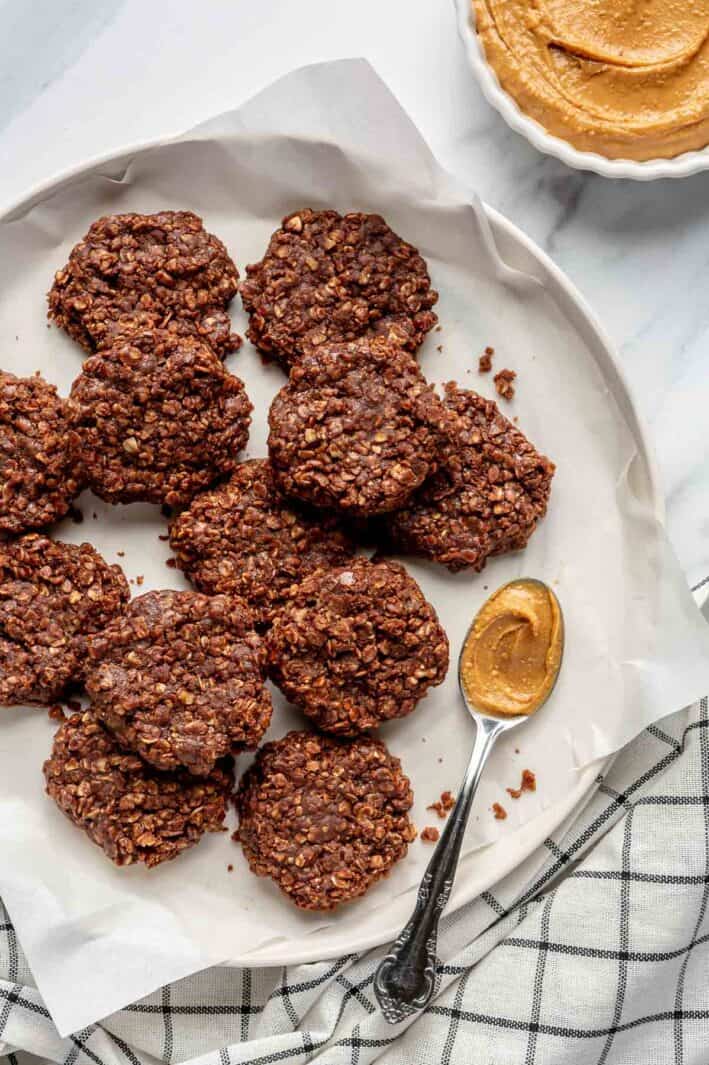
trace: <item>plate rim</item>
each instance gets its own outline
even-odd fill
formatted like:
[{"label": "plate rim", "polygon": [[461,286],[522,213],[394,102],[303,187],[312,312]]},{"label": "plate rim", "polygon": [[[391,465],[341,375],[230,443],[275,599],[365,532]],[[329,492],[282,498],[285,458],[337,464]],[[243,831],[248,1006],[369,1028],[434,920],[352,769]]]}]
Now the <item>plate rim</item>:
[{"label": "plate rim", "polygon": [[[494,234],[496,229],[523,248],[544,270],[554,285],[553,298],[560,292],[569,305],[575,309],[606,358],[616,378],[615,385],[621,391],[626,413],[631,415],[633,435],[647,467],[648,486],[657,520],[664,525],[664,500],[653,447],[614,344],[594,311],[577,287],[538,244],[514,223],[483,201],[483,207]],[[509,874],[530,856],[550,833],[560,826],[590,795],[597,777],[614,760],[613,755],[591,763],[578,771],[578,779],[567,795],[507,836],[474,851],[463,859],[463,863],[478,862],[481,854],[504,848],[505,857],[481,884],[462,885],[459,879],[446,912],[451,915]],[[222,962],[223,966],[260,968],[324,961],[343,954],[364,952],[391,941],[398,933],[403,921],[399,919],[395,923],[356,941],[351,937],[349,943],[327,942],[332,926],[307,934],[299,940],[276,940]],[[190,130],[182,134],[174,134],[146,139],[96,155],[58,171],[9,203],[0,205],[0,225],[11,224],[60,189],[107,166],[131,161],[141,153],[179,141],[190,140]],[[412,888],[396,897],[412,902],[416,887]]]}]

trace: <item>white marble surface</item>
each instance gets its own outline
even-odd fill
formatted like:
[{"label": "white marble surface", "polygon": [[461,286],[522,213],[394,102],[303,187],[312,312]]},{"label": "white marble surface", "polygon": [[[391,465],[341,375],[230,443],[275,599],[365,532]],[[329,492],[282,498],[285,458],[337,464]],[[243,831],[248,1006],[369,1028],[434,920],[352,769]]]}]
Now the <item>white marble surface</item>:
[{"label": "white marble surface", "polygon": [[93,156],[143,140],[180,131],[217,112],[226,110],[287,70],[312,61],[358,55],[368,57],[412,116],[441,161],[542,245],[585,294],[619,348],[638,404],[651,428],[667,497],[670,534],[691,583],[709,574],[709,353],[709,299],[704,271],[709,268],[709,172],[680,182],[624,183],[570,171],[556,161],[542,157],[507,127],[482,99],[466,67],[450,0],[299,0],[172,0],[168,3],[127,0],[0,0],[0,208],[16,200],[36,183]]}]

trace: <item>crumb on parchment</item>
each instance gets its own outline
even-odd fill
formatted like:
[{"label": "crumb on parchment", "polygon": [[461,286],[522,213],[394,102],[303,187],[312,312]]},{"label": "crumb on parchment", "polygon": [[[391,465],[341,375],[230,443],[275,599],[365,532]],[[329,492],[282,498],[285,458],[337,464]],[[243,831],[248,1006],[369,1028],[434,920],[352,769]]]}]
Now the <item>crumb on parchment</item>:
[{"label": "crumb on parchment", "polygon": [[508,369],[503,369],[494,375],[493,379],[498,395],[508,401],[512,400],[515,394],[515,387],[513,383],[517,376],[515,371]]},{"label": "crumb on parchment", "polygon": [[442,792],[439,800],[427,806],[427,810],[434,810],[437,814],[439,818],[444,819],[455,804],[455,798],[449,790]]},{"label": "crumb on parchment", "polygon": [[478,360],[478,369],[479,373],[488,373],[492,368],[492,361],[494,354],[494,348],[488,346]]},{"label": "crumb on parchment", "polygon": [[536,777],[534,773],[527,769],[523,769],[521,781],[519,788],[505,788],[511,798],[516,800],[520,798],[523,792],[528,791],[532,792],[536,790]]}]

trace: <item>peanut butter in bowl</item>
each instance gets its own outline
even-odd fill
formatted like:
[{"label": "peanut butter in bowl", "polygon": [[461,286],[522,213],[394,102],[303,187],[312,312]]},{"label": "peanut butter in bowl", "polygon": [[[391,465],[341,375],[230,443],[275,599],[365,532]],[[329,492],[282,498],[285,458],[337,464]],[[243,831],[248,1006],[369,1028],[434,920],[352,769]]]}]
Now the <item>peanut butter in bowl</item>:
[{"label": "peanut butter in bowl", "polygon": [[516,101],[521,110],[555,136],[564,139],[579,150],[639,161],[668,158],[709,145],[709,0],[472,0],[478,37],[503,89]]}]

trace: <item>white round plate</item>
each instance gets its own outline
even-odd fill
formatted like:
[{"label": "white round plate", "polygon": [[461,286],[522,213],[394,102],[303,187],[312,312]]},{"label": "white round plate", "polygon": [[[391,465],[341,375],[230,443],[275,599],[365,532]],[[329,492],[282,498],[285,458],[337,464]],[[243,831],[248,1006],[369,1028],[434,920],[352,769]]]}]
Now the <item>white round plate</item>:
[{"label": "white round plate", "polygon": [[607,158],[596,153],[580,151],[564,140],[552,135],[520,109],[517,103],[501,86],[495,72],[486,59],[483,48],[476,32],[472,0],[453,0],[456,9],[458,29],[472,71],[486,99],[499,113],[510,127],[525,138],[542,153],[555,157],[574,169],[591,171],[608,178],[648,181],[666,178],[681,178],[709,169],[709,148],[682,154],[673,158],[644,161]]},{"label": "white round plate", "polygon": [[[613,395],[627,423],[651,483],[651,493],[657,515],[661,516],[662,506],[651,448],[639,420],[615,353],[597,320],[576,289],[544,253],[508,221],[490,208],[485,208],[494,238],[506,265],[535,275],[547,288],[565,320],[593,356],[608,391]],[[579,771],[572,788],[535,818],[491,844],[467,855],[462,861],[448,911],[457,909],[497,882],[527,858],[588,797],[603,763],[596,762]],[[259,966],[301,963],[364,950],[393,939],[412,907],[414,887],[383,901],[376,911],[376,923],[364,934],[354,913],[345,913],[325,929],[289,939],[274,939],[256,949],[234,954],[229,964]],[[0,217],[0,225],[19,217],[59,190],[67,191],[78,218],[83,205],[82,182],[96,172],[104,175],[119,204],[121,176],[144,152],[165,142],[158,141],[83,165],[41,186]],[[37,233],[50,231],[56,247],[68,235],[56,233],[40,209],[37,219]],[[88,847],[86,857],[102,876],[106,864],[96,848]],[[76,535],[91,538],[91,521],[87,521]],[[189,877],[190,855],[181,860],[181,870]],[[23,311],[37,306],[34,288]],[[111,547],[121,546],[120,528]],[[260,892],[269,886],[254,879]],[[241,266],[245,260],[236,248],[237,260]],[[454,787],[456,782],[449,778],[446,786]],[[54,344],[66,342],[58,336]],[[85,218],[87,224],[94,215]]]}]

